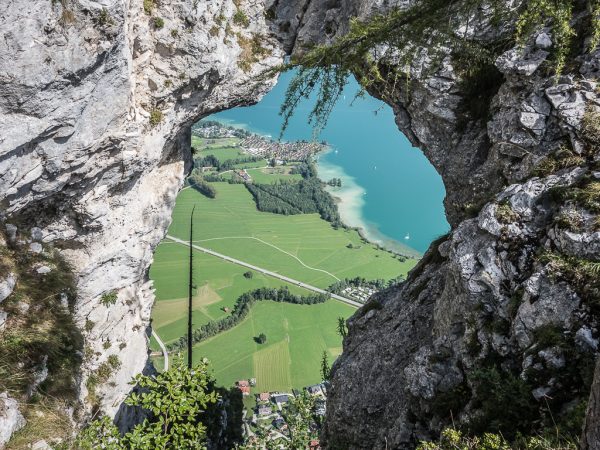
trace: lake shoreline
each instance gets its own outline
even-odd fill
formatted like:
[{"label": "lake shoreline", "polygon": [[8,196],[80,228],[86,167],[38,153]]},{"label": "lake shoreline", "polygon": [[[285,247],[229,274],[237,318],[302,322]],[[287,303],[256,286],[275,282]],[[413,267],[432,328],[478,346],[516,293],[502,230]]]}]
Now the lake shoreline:
[{"label": "lake shoreline", "polygon": [[[421,258],[423,254],[409,245],[386,235],[380,231],[378,225],[369,221],[364,217],[363,208],[366,203],[366,190],[356,182],[355,178],[347,173],[343,167],[332,163],[323,159],[326,155],[336,151],[329,145],[326,150],[321,151],[313,156],[317,167],[318,177],[325,183],[332,178],[341,178],[343,183],[341,188],[326,186],[326,191],[332,195],[336,201],[337,207],[342,223],[348,227],[356,229],[362,238],[385,249],[408,257]],[[229,119],[215,117],[211,119],[229,126],[243,129],[268,139],[276,140],[273,136],[250,125]]]},{"label": "lake shoreline", "polygon": [[365,219],[362,211],[366,201],[367,191],[356,182],[355,178],[345,172],[344,168],[324,160],[323,157],[335,150],[330,147],[328,149],[319,153],[315,159],[317,167],[318,176],[324,183],[333,178],[340,178],[342,182],[342,188],[326,186],[326,191],[330,193],[336,201],[341,220],[346,226],[356,229],[362,238],[387,250],[407,256],[419,258],[423,255],[408,245],[381,233],[376,224],[370,222]]}]

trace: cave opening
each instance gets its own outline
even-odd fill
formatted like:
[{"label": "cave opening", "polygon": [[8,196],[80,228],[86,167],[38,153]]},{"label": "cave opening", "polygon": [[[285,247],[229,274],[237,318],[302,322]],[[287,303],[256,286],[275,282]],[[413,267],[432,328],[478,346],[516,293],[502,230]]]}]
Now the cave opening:
[{"label": "cave opening", "polygon": [[[449,230],[443,207],[445,192],[442,179],[420,149],[413,147],[410,142],[399,130],[394,118],[394,113],[389,105],[366,94],[356,97],[361,88],[352,76],[325,127],[317,137],[307,119],[314,102],[315,93],[300,105],[281,138],[285,141],[293,141],[317,139],[326,142],[330,149],[316,155],[320,178],[326,181],[331,178],[341,176],[346,182],[346,189],[336,191],[334,196],[342,198],[339,206],[343,221],[353,227],[362,228],[369,240],[401,249],[424,253],[432,241]],[[240,107],[224,111],[207,118],[221,121],[225,124],[240,126],[252,132],[278,140],[284,120],[279,113],[287,89],[295,71],[290,71],[281,75],[275,87],[257,104],[249,107]]]},{"label": "cave opening", "polygon": [[[433,240],[449,231],[443,208],[445,190],[440,176],[421,152],[398,130],[391,107],[369,95],[357,96],[358,83],[351,79],[325,127],[317,137],[307,119],[310,98],[300,106],[280,139],[283,119],[278,113],[293,73],[282,74],[274,88],[257,104],[223,111],[205,118],[192,127],[192,156],[194,163],[184,187],[178,197],[166,239],[158,246],[150,273],[156,289],[151,347],[158,355],[163,344],[169,352],[185,351],[187,345],[186,330],[187,242],[190,212],[195,208],[193,249],[193,326],[194,360],[210,359],[217,384],[243,393],[243,407],[260,416],[264,394],[278,392],[290,393],[309,387],[316,389],[329,373],[329,367],[341,352],[346,320],[375,293],[397,285],[416,264]],[[164,368],[164,360],[157,355],[153,360],[159,369]]]}]

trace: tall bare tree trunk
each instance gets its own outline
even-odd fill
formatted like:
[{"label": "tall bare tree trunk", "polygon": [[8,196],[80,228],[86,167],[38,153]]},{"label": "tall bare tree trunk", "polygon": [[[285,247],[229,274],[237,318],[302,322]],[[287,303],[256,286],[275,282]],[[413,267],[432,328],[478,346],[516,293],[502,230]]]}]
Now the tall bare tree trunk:
[{"label": "tall bare tree trunk", "polygon": [[600,358],[598,358],[595,370],[594,379],[592,384],[585,423],[581,440],[581,450],[600,450]]}]

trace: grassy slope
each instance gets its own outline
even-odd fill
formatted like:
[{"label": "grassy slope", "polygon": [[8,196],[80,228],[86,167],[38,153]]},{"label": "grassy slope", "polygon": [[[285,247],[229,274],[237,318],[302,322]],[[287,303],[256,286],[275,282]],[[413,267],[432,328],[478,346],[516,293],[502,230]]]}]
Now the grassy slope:
[{"label": "grassy slope", "polygon": [[[256,304],[247,318],[238,326],[194,347],[194,358],[207,357],[212,363],[217,381],[225,385],[231,385],[234,381],[255,376],[257,380],[256,392],[264,390],[288,390],[294,387],[303,387],[320,381],[320,361],[323,350],[327,350],[332,360],[340,353],[341,339],[336,333],[336,319],[341,316],[349,317],[355,309],[332,300],[324,304],[307,306],[303,305],[280,304],[266,301]],[[261,333],[265,333],[268,341],[262,345],[256,343],[253,338]]]},{"label": "grassy slope", "polygon": [[281,166],[273,168],[253,169],[248,170],[249,175],[252,177],[253,182],[261,184],[272,184],[280,180],[293,180],[297,181],[302,179],[301,175],[297,174],[289,174],[289,170],[291,169],[291,166]]},{"label": "grassy slope", "polygon": [[[213,149],[227,147],[235,147],[239,144],[240,140],[239,138],[228,138],[208,139],[200,138],[196,136],[192,136],[191,145],[198,150]],[[243,154],[238,147],[236,154],[241,155]]]},{"label": "grassy slope", "polygon": [[[247,269],[201,252],[194,251],[194,281],[196,285],[194,301],[193,324],[197,327],[211,320],[219,319],[227,314],[221,308],[226,307],[232,308],[236,300],[243,293],[261,287],[271,287],[288,286],[292,292],[307,295],[308,291],[256,272],[251,280],[242,276]],[[157,249],[150,274],[156,288],[156,301],[152,315],[154,329],[165,343],[171,342],[185,334],[187,324],[188,248],[165,240]],[[158,346],[153,339],[150,346],[157,351]]]},{"label": "grassy slope", "polygon": [[[257,237],[299,258],[307,265],[330,272],[339,278],[361,276],[368,278],[393,278],[415,266],[414,259],[402,263],[389,254],[363,242],[355,231],[335,230],[315,214],[308,215],[284,216],[258,211],[250,195],[243,185],[230,185],[226,183],[213,183],[217,190],[217,199],[209,199],[189,188],[179,194],[169,233],[183,239],[188,237],[188,218],[192,207],[196,204],[195,233],[197,244],[239,259],[324,288],[336,280],[333,276],[304,267],[292,257],[266,244],[246,237]],[[329,300],[326,304],[307,306],[262,302],[254,306],[248,318],[233,329],[195,346],[193,358],[207,357],[211,360],[218,383],[228,386],[238,379],[257,377],[258,384],[254,391],[269,390],[288,390],[294,387],[302,387],[320,381],[320,361],[323,350],[327,350],[332,362],[341,352],[341,339],[335,331],[337,317],[350,317],[354,309],[339,302]],[[287,284],[256,272],[250,281],[242,276],[246,269],[211,256],[194,251],[195,283],[198,287],[195,292],[193,321],[196,326],[224,316],[223,307],[231,308],[239,294],[261,286],[280,286]],[[186,332],[187,248],[165,240],[158,248],[150,276],[155,281],[157,300],[153,312],[154,327],[165,342],[173,341]],[[213,154],[221,160],[239,157],[242,153],[228,146],[235,145],[235,139],[195,142],[198,148],[211,147],[200,154]],[[274,182],[281,178],[296,179],[301,178],[280,173],[281,169],[250,169],[249,172],[255,181],[262,183]],[[253,338],[262,332],[267,335],[267,344],[256,344]],[[290,290],[301,294],[307,292],[291,285]],[[244,237],[240,239],[210,240],[223,237]],[[267,161],[243,166],[248,167],[265,165]],[[152,338],[150,346],[157,351],[157,343]],[[156,358],[157,366],[162,367],[161,358]],[[358,248],[347,249],[349,243]]]},{"label": "grassy slope", "polygon": [[[364,244],[356,231],[335,230],[316,214],[285,216],[257,211],[251,196],[243,185],[230,185],[226,183],[214,183],[217,193],[216,199],[209,199],[192,189],[183,190],[178,197],[169,234],[184,239],[188,238],[189,228],[188,220],[192,207],[196,204],[195,233],[197,244],[250,263],[320,287],[326,287],[337,280],[333,276],[307,268],[291,256],[249,237],[259,238],[297,257],[308,266],[327,271],[339,278],[361,276],[369,279],[378,278],[390,279],[411,269],[417,261],[410,259],[401,263],[389,253],[378,250],[371,244]],[[349,243],[358,248],[346,248]]]}]

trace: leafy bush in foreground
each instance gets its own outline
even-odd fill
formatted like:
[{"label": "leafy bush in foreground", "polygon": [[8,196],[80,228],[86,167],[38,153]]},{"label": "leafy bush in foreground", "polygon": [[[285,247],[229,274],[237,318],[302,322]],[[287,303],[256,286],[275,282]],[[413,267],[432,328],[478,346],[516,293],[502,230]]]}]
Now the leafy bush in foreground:
[{"label": "leafy bush in foreground", "polygon": [[203,422],[207,410],[220,399],[213,389],[213,381],[208,374],[208,364],[205,360],[191,370],[184,366],[180,360],[176,360],[172,368],[155,376],[137,375],[132,382],[141,388],[141,393],[133,393],[126,401],[127,405],[140,407],[152,413],[151,419],[145,419],[143,423],[137,425],[130,431],[121,436],[116,426],[106,417],[92,422],[77,438],[76,448],[83,450],[101,449],[114,450],[128,449],[132,450],[151,449],[204,449],[207,429]]},{"label": "leafy bush in foreground", "polygon": [[540,436],[521,438],[518,442],[510,444],[502,435],[491,433],[485,433],[481,436],[467,437],[460,431],[452,428],[448,428],[443,431],[438,442],[422,441],[417,448],[417,450],[512,450],[516,449],[531,450],[576,450],[578,447],[576,443],[570,440],[552,439]]}]

